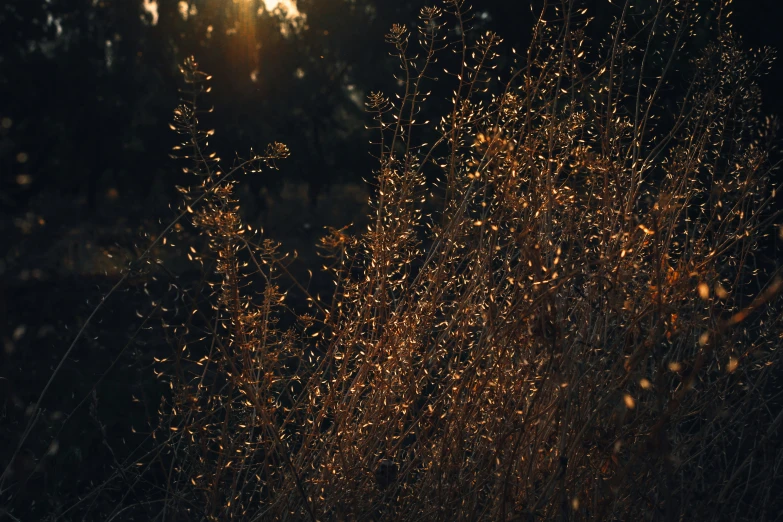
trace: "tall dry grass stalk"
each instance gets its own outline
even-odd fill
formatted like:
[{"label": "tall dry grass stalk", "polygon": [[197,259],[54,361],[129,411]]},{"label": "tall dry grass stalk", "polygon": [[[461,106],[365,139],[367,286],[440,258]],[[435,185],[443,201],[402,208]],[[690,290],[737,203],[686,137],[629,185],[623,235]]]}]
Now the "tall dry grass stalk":
[{"label": "tall dry grass stalk", "polygon": [[[206,147],[207,134],[199,130],[197,97],[206,79],[191,59],[183,69],[189,88],[174,122],[200,184],[184,191],[185,207],[205,241],[188,255],[213,274],[204,288],[182,293],[186,320],[172,320],[167,329],[175,348],[168,367],[173,392],[156,435],[163,450],[155,464],[166,483],[164,520],[584,520],[767,519],[781,513],[781,422],[779,277],[757,261],[775,221],[770,158],[774,122],[761,116],[759,93],[752,79],[768,65],[769,50],[746,56],[727,27],[727,2],[670,1],[623,3],[605,43],[588,41],[589,12],[575,0],[543,1],[530,46],[498,82],[494,65],[501,39],[493,33],[471,40],[468,8],[459,0],[447,0],[442,7],[424,8],[415,32],[396,24],[386,36],[399,60],[401,91],[396,99],[373,93],[367,103],[378,137],[371,226],[359,236],[335,229],[321,243],[336,286],[331,299],[310,298],[312,313],[299,316],[296,327],[282,328],[277,321],[288,311],[281,286],[289,262],[276,245],[242,223],[230,180]],[[455,82],[451,110],[438,122],[420,121],[433,77]],[[288,150],[277,144],[245,166],[284,157]],[[454,50],[458,68],[443,74],[436,60]]]}]

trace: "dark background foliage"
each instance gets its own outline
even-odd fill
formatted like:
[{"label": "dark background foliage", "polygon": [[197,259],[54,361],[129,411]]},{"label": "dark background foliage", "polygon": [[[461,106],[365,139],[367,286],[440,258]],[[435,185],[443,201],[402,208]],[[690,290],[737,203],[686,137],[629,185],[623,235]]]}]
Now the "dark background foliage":
[{"label": "dark background foliage", "polygon": [[[0,237],[0,335],[4,347],[0,356],[0,467],[4,468],[27,420],[26,409],[36,400],[72,337],[129,258],[171,217],[178,183],[185,183],[179,165],[167,155],[177,139],[168,127],[180,84],[178,66],[187,55],[195,55],[203,69],[214,75],[207,126],[217,129],[213,145],[224,159],[262,149],[270,141],[286,142],[293,154],[277,172],[245,179],[242,194],[245,217],[308,256],[322,225],[342,226],[360,220],[367,198],[362,180],[371,177],[375,165],[369,152],[364,97],[372,91],[393,92],[395,65],[383,36],[393,23],[414,24],[422,0],[298,0],[296,5],[303,18],[286,18],[281,12],[264,9],[261,0],[5,0],[0,7]],[[57,510],[67,497],[83,493],[102,480],[116,458],[117,446],[132,447],[129,427],[142,425],[155,411],[155,382],[148,364],[168,347],[134,313],[150,301],[142,287],[131,287],[93,324],[54,382],[43,404],[46,412],[29,446],[12,464],[17,477],[28,483],[22,495],[9,500],[0,491],[0,503],[29,511],[32,518]],[[533,19],[528,1],[475,0],[474,31],[494,30],[504,38],[504,50],[524,49]],[[735,4],[734,25],[748,49],[783,44],[778,26],[783,12],[775,0],[743,0]],[[761,82],[765,112],[782,115],[783,68],[778,63]],[[620,7],[597,1],[592,35],[599,39]],[[52,440],[58,440],[57,459],[41,459]],[[437,113],[437,95],[431,107]]]},{"label": "dark background foliage", "polygon": [[[57,207],[46,200],[49,192],[76,204],[76,214],[90,220],[108,206],[116,210],[144,201],[143,216],[171,202],[174,166],[166,158],[174,139],[167,126],[177,95],[178,65],[186,55],[195,55],[203,69],[214,75],[212,102],[218,110],[208,123],[220,130],[214,141],[223,158],[277,140],[288,144],[294,155],[280,176],[267,176],[252,181],[254,192],[265,186],[279,190],[283,178],[308,183],[313,204],[326,186],[337,181],[357,181],[369,175],[373,164],[367,153],[363,96],[374,90],[392,91],[394,66],[382,37],[393,22],[413,24],[422,1],[382,2],[364,0],[300,1],[297,6],[303,18],[291,18],[265,9],[262,0],[188,1],[161,0],[157,2],[129,1],[56,0],[36,2],[11,0],[1,10],[2,52],[0,83],[3,125],[0,152],[3,217],[22,215],[29,210],[58,220]],[[530,3],[484,0],[475,5],[474,34],[493,29],[505,39],[505,48],[524,48],[532,21]],[[748,49],[776,43],[779,8],[770,0],[737,3],[733,20]],[[778,113],[782,103],[773,90],[782,77],[779,66],[762,82],[767,112]],[[619,7],[600,1],[594,13],[593,36],[600,38]]]}]

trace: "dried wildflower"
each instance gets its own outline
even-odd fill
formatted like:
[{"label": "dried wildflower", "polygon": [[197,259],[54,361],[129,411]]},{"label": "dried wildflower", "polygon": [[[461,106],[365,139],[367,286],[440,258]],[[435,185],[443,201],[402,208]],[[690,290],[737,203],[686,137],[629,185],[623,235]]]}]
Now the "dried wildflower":
[{"label": "dried wildflower", "polygon": [[[505,85],[495,83],[499,37],[491,32],[469,44],[467,6],[460,0],[448,0],[445,9],[423,8],[415,53],[406,26],[394,25],[387,36],[403,71],[397,98],[372,92],[366,102],[376,133],[371,224],[362,235],[332,229],[321,242],[336,289],[329,299],[306,293],[307,285],[294,283],[311,308],[287,331],[277,325],[288,301],[278,278],[289,270],[286,258],[241,222],[231,176],[205,151],[209,134],[199,129],[195,107],[187,100],[177,109],[173,126],[184,138],[176,153],[190,157],[198,185],[184,190],[185,211],[207,243],[195,259],[211,268],[207,294],[188,302],[189,318],[174,329],[180,371],[173,373],[171,405],[164,409],[161,437],[172,451],[171,498],[187,498],[217,518],[357,519],[368,516],[408,521],[441,513],[448,519],[491,520],[527,514],[552,521],[590,511],[592,518],[633,520],[659,517],[663,498],[688,498],[693,502],[667,505],[682,519],[734,503],[746,520],[765,516],[770,495],[744,494],[737,481],[771,492],[776,461],[764,462],[751,451],[746,464],[719,466],[740,436],[748,447],[762,447],[765,430],[736,430],[743,423],[773,424],[762,387],[736,386],[740,352],[760,361],[743,367],[742,378],[767,381],[780,356],[779,281],[752,292],[763,272],[749,262],[774,215],[769,205],[770,160],[759,137],[759,97],[750,80],[759,63],[745,56],[730,35],[717,36],[688,64],[681,54],[706,27],[700,21],[723,15],[722,7],[679,1],[630,8],[617,20],[598,60],[589,59],[586,11],[546,4],[534,29],[530,48]],[[446,75],[455,84],[450,109],[436,122],[420,121],[438,53],[451,49],[464,59]],[[204,93],[206,78],[191,59],[182,67],[187,85]],[[262,160],[288,157],[286,146],[273,143]],[[435,37],[442,27],[461,27],[455,41]],[[703,491],[719,491],[716,503],[701,501]],[[626,389],[635,381],[645,391],[635,398]],[[437,137],[424,144],[422,125]],[[666,463],[676,462],[678,481]],[[729,407],[732,415],[713,415]]]}]

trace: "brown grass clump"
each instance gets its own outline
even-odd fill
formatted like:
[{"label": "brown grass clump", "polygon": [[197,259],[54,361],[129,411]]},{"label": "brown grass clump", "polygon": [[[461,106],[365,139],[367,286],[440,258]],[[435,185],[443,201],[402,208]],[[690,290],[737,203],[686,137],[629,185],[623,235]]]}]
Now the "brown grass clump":
[{"label": "brown grass clump", "polygon": [[[141,478],[159,468],[166,490],[162,494],[165,520],[587,520],[766,519],[780,514],[781,422],[779,277],[758,261],[776,218],[769,154],[774,122],[759,115],[759,93],[752,80],[771,58],[768,50],[748,58],[726,26],[726,1],[707,6],[683,0],[625,3],[603,46],[590,50],[588,12],[573,1],[543,2],[529,50],[514,61],[504,80],[494,79],[499,36],[491,33],[470,40],[468,10],[461,0],[447,0],[443,8],[424,8],[416,31],[395,25],[387,36],[400,63],[401,91],[396,99],[374,92],[367,102],[378,136],[371,225],[362,235],[334,229],[321,243],[335,287],[331,300],[310,296],[311,311],[289,328],[278,323],[288,311],[281,284],[289,262],[276,245],[242,223],[232,189],[236,180],[205,151],[208,134],[198,129],[196,96],[207,81],[191,59],[183,68],[189,89],[175,115],[198,185],[184,190],[184,209],[205,241],[188,255],[206,268],[208,286],[181,294],[181,311],[166,329],[175,347],[168,367],[172,393],[156,435],[162,451],[154,466],[139,465]],[[421,121],[434,75],[455,82],[451,109],[437,122]],[[288,154],[284,146],[276,145],[241,165],[250,170]],[[440,75],[436,60],[456,50],[457,68]],[[461,28],[455,38],[445,26]]]}]

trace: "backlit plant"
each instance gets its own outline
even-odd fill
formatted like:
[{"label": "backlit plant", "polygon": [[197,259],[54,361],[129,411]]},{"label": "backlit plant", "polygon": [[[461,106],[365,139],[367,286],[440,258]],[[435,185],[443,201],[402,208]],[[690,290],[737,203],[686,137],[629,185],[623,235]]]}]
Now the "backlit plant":
[{"label": "backlit plant", "polygon": [[[288,279],[289,256],[242,221],[233,188],[241,171],[255,171],[289,153],[279,144],[227,171],[207,150],[208,135],[198,125],[198,98],[208,80],[191,59],[182,68],[188,86],[174,123],[197,184],[184,190],[183,209],[204,241],[194,241],[188,257],[204,266],[206,285],[184,289],[166,327],[174,353],[158,367],[171,380],[171,400],[162,405],[155,465],[139,463],[140,476],[159,468],[165,481],[165,519],[254,520],[586,520],[763,519],[780,512],[781,422],[779,277],[757,257],[774,243],[773,120],[762,117],[754,77],[768,66],[771,50],[746,55],[728,25],[728,2],[701,3],[685,0],[625,2],[606,36],[591,42],[590,13],[575,1],[542,2],[527,51],[509,56],[507,69],[495,68],[502,41],[498,34],[472,35],[468,7],[460,0],[447,0],[442,7],[423,8],[415,31],[396,24],[386,37],[400,64],[398,96],[372,93],[366,102],[376,137],[371,220],[367,231],[332,230],[322,241],[325,267],[336,283],[329,299],[309,295],[310,313],[288,309],[285,288],[305,293],[305,286]],[[434,79],[452,84],[451,107],[439,120],[426,121]],[[294,326],[281,326],[286,315],[298,313]],[[457,60],[444,73],[439,57]]]}]

